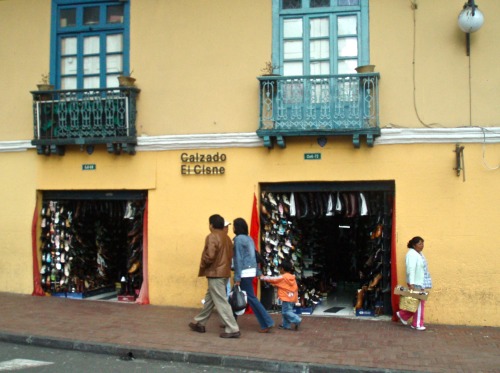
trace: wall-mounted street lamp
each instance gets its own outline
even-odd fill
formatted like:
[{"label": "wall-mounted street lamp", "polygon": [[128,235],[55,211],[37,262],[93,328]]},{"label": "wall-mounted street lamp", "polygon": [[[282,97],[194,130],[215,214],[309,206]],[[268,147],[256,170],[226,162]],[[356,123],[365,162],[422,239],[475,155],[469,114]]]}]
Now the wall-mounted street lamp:
[{"label": "wall-mounted street lamp", "polygon": [[463,180],[465,183],[465,172],[464,151],[464,146],[460,146],[459,144],[456,144],[454,152],[456,153],[455,158],[455,166],[454,170],[456,171],[457,176],[460,176],[461,170],[463,175]]},{"label": "wall-mounted street lamp", "polygon": [[458,24],[461,30],[466,33],[466,53],[468,57],[470,54],[470,33],[474,32],[480,29],[484,22],[484,17],[483,13],[479,10],[474,0],[468,0],[468,2],[464,4],[463,10],[460,13],[458,17]]}]

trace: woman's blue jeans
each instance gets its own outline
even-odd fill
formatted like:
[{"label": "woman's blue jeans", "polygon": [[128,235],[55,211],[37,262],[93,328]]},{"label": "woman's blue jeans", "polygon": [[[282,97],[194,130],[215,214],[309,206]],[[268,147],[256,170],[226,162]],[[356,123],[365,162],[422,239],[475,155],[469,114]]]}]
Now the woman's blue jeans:
[{"label": "woman's blue jeans", "polygon": [[253,287],[253,281],[254,277],[250,277],[246,278],[241,278],[240,286],[242,290],[246,291],[247,297],[247,301],[258,321],[261,329],[265,329],[274,326],[274,322],[264,307],[259,300],[255,295]]},{"label": "woman's blue jeans", "polygon": [[282,301],[282,325],[284,329],[290,329],[291,327],[291,323],[295,323],[296,325],[300,324],[302,320],[298,315],[293,312],[294,303],[290,302]]}]

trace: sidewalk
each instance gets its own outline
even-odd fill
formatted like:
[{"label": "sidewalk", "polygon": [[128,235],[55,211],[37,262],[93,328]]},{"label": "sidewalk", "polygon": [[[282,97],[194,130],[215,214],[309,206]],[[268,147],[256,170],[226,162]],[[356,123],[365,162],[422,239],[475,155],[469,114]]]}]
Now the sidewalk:
[{"label": "sidewalk", "polygon": [[[192,332],[187,325],[199,309],[129,304],[115,302],[74,300],[61,298],[0,293],[2,300],[0,307],[0,340],[4,341],[120,355],[125,355],[131,351],[136,358],[151,358],[277,372],[486,372],[500,372],[500,328],[484,327],[463,327],[440,325],[427,325],[427,331],[419,332],[392,321],[305,316],[299,332],[275,329],[269,334],[258,333],[258,325],[254,315],[243,315],[238,320],[242,335],[240,339],[219,339],[220,328],[217,315],[213,316],[207,326],[207,332],[203,334]],[[281,318],[281,314],[271,314],[277,325]]]}]

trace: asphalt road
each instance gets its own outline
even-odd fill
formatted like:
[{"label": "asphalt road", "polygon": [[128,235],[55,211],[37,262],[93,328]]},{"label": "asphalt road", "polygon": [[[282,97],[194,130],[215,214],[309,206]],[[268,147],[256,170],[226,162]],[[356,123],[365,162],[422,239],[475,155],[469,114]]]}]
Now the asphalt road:
[{"label": "asphalt road", "polygon": [[20,372],[55,373],[78,373],[82,372],[103,373],[113,373],[146,372],[150,373],[163,372],[201,373],[205,372],[216,373],[223,372],[246,373],[266,373],[261,371],[219,367],[165,361],[137,359],[132,356],[116,356],[69,350],[62,350],[26,345],[22,345],[0,342],[0,372],[7,372],[11,371]]}]

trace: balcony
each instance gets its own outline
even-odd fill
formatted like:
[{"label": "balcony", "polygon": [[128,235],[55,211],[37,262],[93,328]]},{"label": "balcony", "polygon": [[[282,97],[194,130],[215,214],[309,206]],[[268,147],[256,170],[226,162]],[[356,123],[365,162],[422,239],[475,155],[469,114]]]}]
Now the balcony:
[{"label": "balcony", "polygon": [[90,155],[93,151],[96,144],[106,144],[107,152],[115,154],[127,153],[133,155],[137,141],[135,124],[136,114],[136,100],[140,90],[134,87],[120,87],[118,88],[67,90],[33,91],[34,137],[31,143],[37,147],[37,153],[47,155],[53,154],[64,155],[66,145],[79,145],[81,149],[85,148]]},{"label": "balcony", "polygon": [[298,136],[352,136],[354,148],[360,148],[360,137],[364,136],[369,147],[373,146],[374,138],[380,135],[379,118],[379,95],[378,82],[380,78],[379,73],[362,73],[360,74],[308,76],[264,76],[258,77],[260,84],[260,108],[258,136],[263,138],[265,147],[272,148],[275,141],[280,147],[285,148],[285,137]]}]

